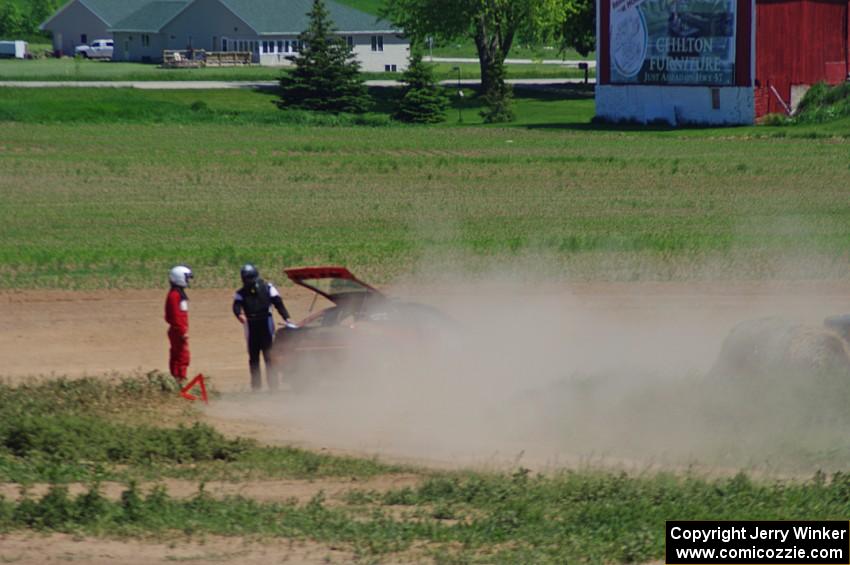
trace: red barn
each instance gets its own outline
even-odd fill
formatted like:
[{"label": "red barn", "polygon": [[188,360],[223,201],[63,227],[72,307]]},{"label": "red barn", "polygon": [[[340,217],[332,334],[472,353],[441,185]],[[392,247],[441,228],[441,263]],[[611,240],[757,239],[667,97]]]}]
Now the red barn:
[{"label": "red barn", "polygon": [[847,0],[756,0],[756,44],[755,113],[757,118],[768,113],[784,112],[805,88],[821,81],[834,85],[846,80],[850,71],[850,12]]},{"label": "red barn", "polygon": [[822,81],[834,85],[847,80],[850,71],[850,0],[597,0],[597,115],[603,119],[648,122],[735,124],[750,123],[767,113],[784,112],[795,106],[808,87]]}]

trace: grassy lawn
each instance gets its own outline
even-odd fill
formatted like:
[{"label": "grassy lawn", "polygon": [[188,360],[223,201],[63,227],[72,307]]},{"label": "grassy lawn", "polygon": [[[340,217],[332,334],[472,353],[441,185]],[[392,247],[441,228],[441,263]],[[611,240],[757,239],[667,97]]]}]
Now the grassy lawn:
[{"label": "grassy lawn", "polygon": [[[151,64],[80,60],[69,58],[56,59],[50,58],[37,60],[0,60],[0,81],[156,81],[211,80],[229,81],[252,80],[270,81],[279,79],[284,69],[262,66],[192,69],[164,69]],[[508,78],[579,78],[584,76],[581,70],[541,64],[520,64],[508,66]],[[437,76],[447,80],[456,78],[457,74],[451,70],[459,65],[463,79],[480,78],[480,68],[477,64],[465,63],[458,65],[442,63],[434,65]],[[400,73],[364,73],[365,79],[396,79],[400,77]]]},{"label": "grassy lawn", "polygon": [[[399,93],[397,88],[374,88],[370,90],[375,102],[374,110],[362,117],[344,116],[335,117],[303,112],[280,111],[275,104],[279,97],[273,91],[225,90],[199,91],[195,90],[75,89],[4,89],[8,95],[0,99],[0,119],[9,122],[38,123],[75,122],[96,122],[105,123],[124,122],[142,124],[158,123],[215,124],[316,124],[333,125],[357,122],[380,126],[390,125],[388,115],[393,109],[393,98]],[[546,89],[516,88],[519,120],[513,125],[539,125],[589,122],[593,114],[592,88],[579,85],[561,89]],[[436,127],[452,126],[458,121],[458,108],[465,124],[482,124],[479,112],[481,104],[474,89],[464,88],[465,97],[460,103],[453,88],[448,90],[454,105],[447,115],[449,121]]]},{"label": "grassy lawn", "polygon": [[200,285],[226,284],[234,267],[250,259],[272,270],[294,264],[345,263],[369,279],[382,281],[421,270],[423,257],[455,257],[470,271],[530,255],[541,256],[552,273],[569,278],[652,279],[846,276],[850,221],[849,121],[824,126],[673,130],[592,127],[593,102],[579,91],[518,91],[518,123],[510,127],[477,127],[476,97],[464,98],[464,127],[457,127],[454,111],[440,128],[393,125],[379,112],[357,120],[376,127],[355,127],[350,117],[324,117],[275,109],[272,95],[252,92],[6,91],[0,101],[0,287],[126,287],[159,286],[161,270],[176,261],[188,261],[200,274]]},{"label": "grassy lawn", "polygon": [[[195,409],[177,397],[168,376],[153,374],[140,377],[45,381],[16,386],[0,385],[0,486],[20,487],[23,496],[0,500],[0,533],[29,530],[80,535],[202,540],[205,535],[260,538],[307,539],[352,551],[358,558],[406,560],[430,558],[442,563],[548,563],[583,562],[636,563],[663,558],[665,520],[824,520],[846,516],[850,510],[847,494],[850,480],[845,473],[823,474],[802,481],[754,480],[743,474],[713,480],[692,474],[651,473],[631,474],[584,469],[537,475],[521,468],[509,473],[423,471],[352,458],[319,455],[298,449],[263,446],[253,441],[225,436],[201,422]],[[282,479],[307,485],[332,476],[349,480],[351,487],[329,499],[321,489],[309,500],[258,501],[249,497],[212,495],[204,482]],[[418,478],[413,486],[379,491],[358,485],[359,480],[402,473]],[[189,497],[171,495],[165,482],[174,476],[194,479],[198,491]],[[126,484],[120,496],[105,495],[101,486],[106,480]],[[69,494],[68,483],[81,483],[86,487],[80,495]],[[49,483],[46,494],[33,495],[30,488]]]},{"label": "grassy lawn", "polygon": [[[591,52],[586,57],[571,49],[561,51],[555,47],[523,45],[515,43],[508,56],[509,59],[556,60],[595,60],[595,53]],[[470,58],[478,58],[478,53],[472,40],[460,39],[455,41],[436,44],[430,52],[435,57]]]}]

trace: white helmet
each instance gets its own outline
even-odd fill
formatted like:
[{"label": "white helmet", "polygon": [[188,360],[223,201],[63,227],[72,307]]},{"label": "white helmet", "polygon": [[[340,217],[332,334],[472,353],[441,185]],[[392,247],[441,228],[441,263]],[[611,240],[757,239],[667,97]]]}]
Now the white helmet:
[{"label": "white helmet", "polygon": [[169,274],[169,280],[174,285],[183,288],[189,287],[189,282],[193,277],[193,273],[191,269],[183,265],[179,265],[172,268]]}]

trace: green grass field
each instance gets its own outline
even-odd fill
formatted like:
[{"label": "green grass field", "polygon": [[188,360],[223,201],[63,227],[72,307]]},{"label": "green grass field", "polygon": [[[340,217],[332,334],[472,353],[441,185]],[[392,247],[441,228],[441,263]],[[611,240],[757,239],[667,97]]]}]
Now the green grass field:
[{"label": "green grass field", "polygon": [[510,127],[477,127],[476,98],[467,96],[463,128],[452,122],[436,128],[393,125],[380,112],[359,119],[376,127],[353,127],[350,117],[324,118],[276,110],[271,94],[247,92],[162,92],[79,90],[5,91],[0,103],[0,287],[159,287],[162,269],[180,260],[192,264],[202,286],[227,285],[236,266],[250,259],[272,270],[297,264],[344,263],[378,282],[421,270],[427,276],[426,257],[451,258],[472,271],[534,255],[555,275],[568,278],[657,279],[847,276],[850,235],[848,120],[821,126],[672,130],[591,126],[592,100],[579,94],[520,94],[518,123]]}]

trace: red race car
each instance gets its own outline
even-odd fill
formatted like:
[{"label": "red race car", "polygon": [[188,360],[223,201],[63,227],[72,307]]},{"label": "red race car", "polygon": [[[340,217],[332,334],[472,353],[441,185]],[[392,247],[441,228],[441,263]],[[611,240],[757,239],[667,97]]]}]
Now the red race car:
[{"label": "red race car", "polygon": [[282,383],[289,383],[294,390],[303,389],[322,380],[354,370],[372,370],[385,367],[411,348],[420,348],[443,329],[452,326],[451,320],[432,307],[393,299],[358,279],[344,267],[333,266],[289,269],[284,271],[291,281],[316,293],[311,310],[320,295],[334,304],[310,315],[294,327],[288,327],[278,332],[272,350],[272,362],[279,372]]}]

